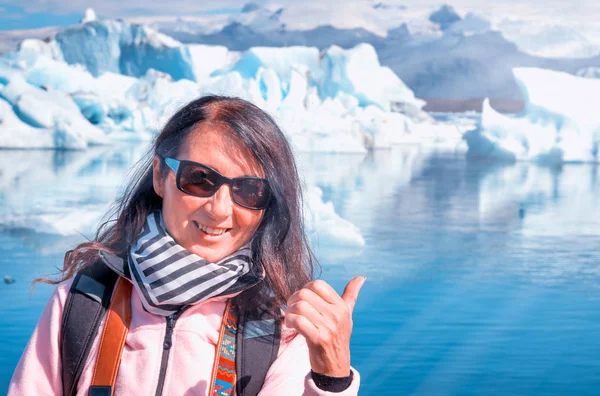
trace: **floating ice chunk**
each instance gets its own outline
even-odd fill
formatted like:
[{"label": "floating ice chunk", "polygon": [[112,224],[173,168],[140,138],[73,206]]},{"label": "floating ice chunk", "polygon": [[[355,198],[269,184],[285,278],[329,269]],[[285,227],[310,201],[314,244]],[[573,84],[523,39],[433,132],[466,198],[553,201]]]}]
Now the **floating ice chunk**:
[{"label": "floating ice chunk", "polygon": [[109,109],[107,105],[98,94],[82,92],[73,94],[72,98],[75,104],[78,106],[81,113],[90,123],[96,125],[104,123]]},{"label": "floating ice chunk", "polygon": [[[252,100],[253,99],[252,95],[247,88],[249,80],[244,80],[239,72],[235,71],[212,78],[209,82],[200,86],[200,91],[202,95],[213,94],[239,97],[248,100]],[[260,93],[256,96],[262,101]]]},{"label": "floating ice chunk", "polygon": [[576,76],[585,78],[589,78],[600,79],[600,68],[596,67],[589,67],[578,70],[576,73]]},{"label": "floating ice chunk", "polygon": [[365,245],[365,241],[359,230],[355,225],[339,216],[335,211],[333,204],[330,202],[323,202],[322,192],[317,186],[310,186],[304,190],[306,202],[304,217],[308,236],[319,244],[328,245],[343,246],[362,247]]},{"label": "floating ice chunk", "polygon": [[298,152],[343,152],[362,153],[366,152],[366,136],[359,122],[348,111],[340,100],[327,99],[323,102],[319,102],[313,90],[306,90],[308,98],[313,98],[310,108],[286,106],[281,108],[277,116],[278,121],[282,129],[291,142],[292,147]]},{"label": "floating ice chunk", "polygon": [[580,124],[597,124],[600,120],[600,115],[597,111],[597,99],[600,95],[600,81],[580,78],[567,73],[535,68],[515,68],[513,72],[526,100],[526,113],[532,113],[539,109],[539,117],[552,118],[559,120],[569,119]]},{"label": "floating ice chunk", "polygon": [[287,89],[287,93],[281,104],[281,109],[304,109],[309,110],[319,104],[320,100],[318,96],[318,93],[314,88],[311,93],[309,86],[308,76],[310,72],[309,69],[301,65],[294,65],[290,71],[290,76]]},{"label": "floating ice chunk", "polygon": [[51,59],[42,55],[37,57],[35,63],[23,73],[28,83],[38,87],[50,87],[68,94],[80,92],[96,92],[97,81],[89,72],[79,65],[69,65],[64,62]]},{"label": "floating ice chunk", "polygon": [[401,102],[410,103],[419,109],[426,103],[415,98],[413,92],[388,68],[380,65],[375,49],[370,44],[360,44],[350,50],[344,50],[337,46],[330,47],[325,53],[321,60],[321,66],[323,75],[320,84],[323,97],[335,97],[340,91],[355,96],[359,101],[361,106],[372,104],[379,106],[386,111],[390,111],[392,102]]},{"label": "floating ice chunk", "polygon": [[175,81],[167,74],[150,69],[143,78],[137,80],[129,89],[125,94],[126,98],[132,101],[132,113],[130,130],[144,132],[157,132],[166,122],[169,117],[177,111],[180,107],[201,95],[198,84],[188,80],[183,80]]},{"label": "floating ice chunk", "polygon": [[36,59],[38,57],[35,55],[42,55],[50,59],[63,60],[62,52],[56,41],[53,40],[48,42],[40,39],[25,39],[19,44],[18,49],[18,57],[22,59],[28,57],[32,60]]},{"label": "floating ice chunk", "polygon": [[225,68],[234,63],[239,57],[239,53],[231,52],[225,46],[214,46],[194,44],[187,45],[192,61],[195,80],[200,83],[205,83],[209,81],[212,73]]},{"label": "floating ice chunk", "polygon": [[256,78],[259,85],[260,93],[268,109],[276,110],[280,104],[283,96],[281,87],[281,83],[277,74],[273,69],[268,68],[266,69],[260,68],[257,73],[257,77]]},{"label": "floating ice chunk", "polygon": [[85,23],[95,21],[97,20],[97,17],[95,12],[94,9],[90,8],[86,8],[85,13],[81,21],[81,23]]},{"label": "floating ice chunk", "polygon": [[484,102],[481,125],[465,135],[471,156],[495,157],[500,159],[517,160],[530,160],[555,163],[566,162],[595,162],[599,161],[600,137],[600,115],[596,110],[596,104],[600,99],[600,80],[580,78],[569,74],[534,68],[516,68],[514,73],[525,98],[525,110],[517,116],[508,116],[500,114],[491,108],[488,101]]},{"label": "floating ice chunk", "polygon": [[[25,123],[15,114],[11,105],[4,100],[0,99],[0,147],[5,148],[55,148],[56,144],[55,135],[53,130],[40,128],[35,128]],[[85,148],[85,143],[79,140],[74,140],[69,148]]]},{"label": "floating ice chunk", "polygon": [[[106,144],[110,142],[103,131],[89,123],[81,114],[78,107],[69,96],[50,88],[43,90],[30,85],[19,76],[14,76],[6,86],[0,89],[0,96],[4,97],[12,106],[16,115],[24,122],[34,127],[54,130],[54,147],[69,148],[83,148],[90,144]],[[35,147],[39,146],[34,142],[30,142]]]},{"label": "floating ice chunk", "polygon": [[7,85],[12,78],[17,78],[21,77],[22,73],[19,70],[0,63],[0,87]]},{"label": "floating ice chunk", "polygon": [[312,47],[305,47],[294,46],[290,47],[279,48],[261,47],[254,47],[243,53],[240,59],[229,69],[223,72],[236,71],[244,78],[254,78],[261,67],[273,69],[278,75],[282,81],[289,81],[294,65],[302,65],[315,74],[322,68],[319,64],[319,49]]},{"label": "floating ice chunk", "polygon": [[124,97],[126,92],[137,82],[137,78],[116,73],[110,72],[106,72],[97,77],[96,90],[104,97]]},{"label": "floating ice chunk", "polygon": [[370,105],[363,110],[359,110],[357,117],[363,129],[367,132],[369,139],[367,143],[368,147],[374,149],[390,148],[394,144],[401,143],[401,136],[405,133],[408,128],[408,118],[401,114],[384,112],[377,106]]},{"label": "floating ice chunk", "polygon": [[56,34],[55,39],[60,47],[65,60],[70,64],[82,63],[92,75],[96,76],[108,71],[139,77],[144,75],[150,69],[156,69],[171,75],[175,80],[184,79],[194,80],[194,68],[191,56],[188,48],[170,37],[155,31],[146,26],[116,21],[92,21],[82,25],[70,27]]}]

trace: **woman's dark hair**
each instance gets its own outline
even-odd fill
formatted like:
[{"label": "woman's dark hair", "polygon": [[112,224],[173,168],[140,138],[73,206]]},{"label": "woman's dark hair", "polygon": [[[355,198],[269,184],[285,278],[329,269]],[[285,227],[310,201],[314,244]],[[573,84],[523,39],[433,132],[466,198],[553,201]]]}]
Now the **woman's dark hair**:
[{"label": "woman's dark hair", "polygon": [[[242,99],[219,96],[204,96],[189,103],[174,114],[156,138],[150,151],[138,163],[137,169],[123,195],[115,203],[112,210],[106,215],[108,220],[100,226],[94,240],[84,243],[67,252],[59,281],[40,279],[41,281],[55,284],[70,278],[78,271],[98,260],[98,251],[105,251],[125,257],[141,230],[149,213],[162,207],[162,198],[156,194],[153,185],[152,161],[155,156],[176,158],[192,133],[207,123],[221,125],[224,133],[233,133],[249,148],[263,168],[272,190],[272,199],[252,240],[253,262],[265,269],[266,277],[260,284],[240,294],[235,300],[242,310],[255,308],[273,298],[275,303],[270,313],[277,315],[278,307],[284,304],[291,294],[300,289],[312,279],[317,262],[309,247],[304,229],[302,213],[302,196],[299,177],[292,152],[284,135],[271,117],[258,107]],[[160,172],[164,177],[169,171],[162,160]]]}]

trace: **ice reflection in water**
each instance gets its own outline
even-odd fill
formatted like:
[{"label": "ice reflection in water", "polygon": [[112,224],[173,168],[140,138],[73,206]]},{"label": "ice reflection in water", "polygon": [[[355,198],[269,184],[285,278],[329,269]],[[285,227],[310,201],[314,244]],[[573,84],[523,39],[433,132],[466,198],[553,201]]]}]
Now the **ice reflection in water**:
[{"label": "ice reflection in water", "polygon": [[[593,394],[600,386],[600,338],[600,300],[598,294],[600,282],[600,180],[598,165],[566,165],[558,169],[527,164],[499,165],[465,161],[462,153],[431,150],[411,146],[365,155],[301,154],[299,158],[306,184],[319,186],[340,215],[359,227],[367,243],[364,248],[333,247],[319,239],[316,248],[324,268],[322,276],[340,291],[351,276],[362,274],[369,277],[356,308],[353,341],[353,364],[361,371],[364,394]],[[68,227],[92,228],[118,190],[125,171],[145,150],[140,146],[126,146],[78,152],[0,152],[0,272],[13,275],[18,283],[0,289],[0,316],[15,318],[0,327],[5,343],[1,346],[0,389],[6,388],[13,367],[49,294],[50,287],[28,298],[28,281],[36,276],[53,272],[64,251],[83,238]],[[41,225],[56,228],[56,220],[69,219],[60,225],[68,236],[42,234],[31,230]]]},{"label": "ice reflection in water", "polygon": [[352,275],[363,274],[369,278],[357,306],[353,344],[353,361],[363,374],[365,395],[391,391],[395,394],[563,394],[568,393],[593,394],[600,384],[600,366],[598,362],[600,321],[598,292],[600,284],[600,179],[597,165],[572,164],[558,168],[542,167],[530,164],[498,165],[465,161],[461,155],[410,147],[372,155],[361,160],[359,167],[347,160],[328,161],[326,171],[320,167],[325,161],[312,155],[313,173],[340,174],[336,185],[331,178],[321,182],[343,217],[360,226],[367,241],[366,248],[356,256],[342,258],[323,256],[326,278],[331,278],[339,290]]}]

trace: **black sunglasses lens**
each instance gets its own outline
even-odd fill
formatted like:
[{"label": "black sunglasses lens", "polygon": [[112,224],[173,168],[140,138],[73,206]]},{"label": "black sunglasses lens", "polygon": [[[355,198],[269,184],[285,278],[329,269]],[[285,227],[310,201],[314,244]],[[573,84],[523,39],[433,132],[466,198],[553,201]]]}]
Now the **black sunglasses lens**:
[{"label": "black sunglasses lens", "polygon": [[250,208],[261,209],[267,206],[270,196],[270,192],[268,184],[265,180],[259,179],[244,179],[235,181],[232,187],[234,200],[239,204]]},{"label": "black sunglasses lens", "polygon": [[210,169],[198,165],[190,164],[181,164],[183,167],[180,176],[180,186],[185,192],[199,196],[212,196],[220,186],[219,183],[220,176]]}]

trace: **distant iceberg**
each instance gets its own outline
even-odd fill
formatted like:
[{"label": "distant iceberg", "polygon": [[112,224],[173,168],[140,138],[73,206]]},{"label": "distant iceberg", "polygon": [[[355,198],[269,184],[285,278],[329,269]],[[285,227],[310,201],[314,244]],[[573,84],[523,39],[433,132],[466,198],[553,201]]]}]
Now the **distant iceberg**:
[{"label": "distant iceberg", "polygon": [[465,138],[469,147],[469,155],[475,157],[493,158],[512,161],[519,160],[528,160],[549,163],[578,162],[598,162],[600,158],[600,113],[597,108],[600,101],[600,80],[582,78],[565,73],[533,68],[514,68],[514,74],[525,99],[525,110],[515,116],[509,116],[496,112],[486,99],[484,105],[480,125],[475,129],[466,133]]},{"label": "distant iceberg", "polygon": [[588,67],[580,69],[576,72],[576,76],[580,77],[589,78],[600,79],[600,68],[598,67]]},{"label": "distant iceberg", "polygon": [[117,21],[106,20],[102,21],[93,20],[86,23],[66,29],[56,34],[55,39],[61,50],[65,61],[70,64],[82,64],[93,76],[98,76],[104,72],[114,72],[139,77],[144,76],[149,69],[155,69],[169,74],[176,80],[184,78],[194,80],[190,53],[187,47],[175,40],[146,26]]},{"label": "distant iceberg", "polygon": [[[425,104],[389,68],[381,66],[375,48],[367,43],[345,50],[334,45],[321,52],[316,47],[252,48],[242,53],[231,51],[222,46],[185,45],[146,26],[117,21],[96,20],[90,11],[85,23],[60,31],[50,42],[34,39],[23,40],[18,51],[0,58],[0,101],[6,101],[0,108],[0,147],[84,149],[90,145],[105,144],[120,140],[150,140],[178,108],[201,95],[216,94],[243,97],[267,111],[278,121],[296,151],[347,152],[363,153],[371,149],[388,148],[395,144],[418,140],[418,132],[435,123],[422,109]],[[456,133],[432,127],[439,139],[457,140]]]}]

